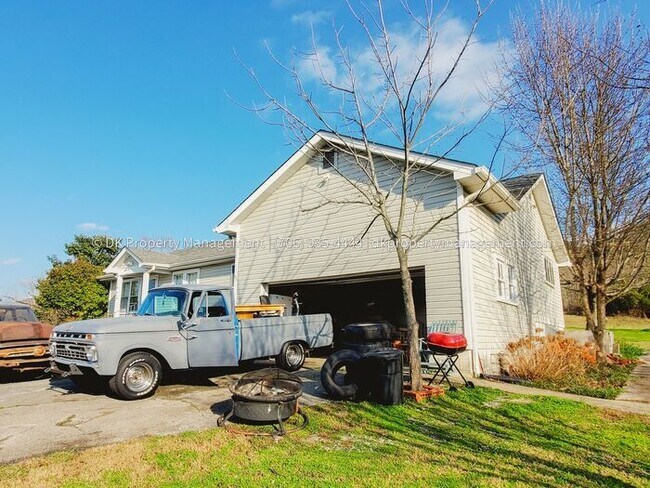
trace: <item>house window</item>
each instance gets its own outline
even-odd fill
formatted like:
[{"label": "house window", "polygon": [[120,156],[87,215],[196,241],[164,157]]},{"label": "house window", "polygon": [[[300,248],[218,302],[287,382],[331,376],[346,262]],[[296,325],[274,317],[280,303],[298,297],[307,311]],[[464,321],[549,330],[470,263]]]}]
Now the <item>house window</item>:
[{"label": "house window", "polygon": [[128,314],[137,311],[140,297],[140,280],[128,280],[123,283],[121,300],[120,307],[121,312]]},{"label": "house window", "polygon": [[154,277],[150,277],[149,282],[148,290],[150,290],[156,288],[158,285],[158,277],[156,276],[152,276]]},{"label": "house window", "polygon": [[544,257],[544,268],[545,280],[548,285],[555,286],[555,269],[554,265],[552,261],[546,257]]},{"label": "house window", "polygon": [[235,286],[235,265],[234,263],[231,267],[231,275],[230,286],[233,287]]},{"label": "house window", "polygon": [[496,269],[497,293],[497,299],[503,301],[511,303],[516,303],[518,297],[516,272],[515,267],[504,260],[500,258],[496,258]]},{"label": "house window", "polygon": [[172,284],[177,285],[193,285],[199,283],[199,270],[198,269],[194,270],[189,270],[181,272],[173,273],[172,278]]}]

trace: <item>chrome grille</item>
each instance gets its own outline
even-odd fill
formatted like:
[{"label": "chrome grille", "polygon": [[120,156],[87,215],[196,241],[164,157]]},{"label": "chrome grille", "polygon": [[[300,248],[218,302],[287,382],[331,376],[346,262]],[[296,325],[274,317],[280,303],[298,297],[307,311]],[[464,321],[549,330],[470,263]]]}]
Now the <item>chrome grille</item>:
[{"label": "chrome grille", "polygon": [[85,361],[87,360],[86,352],[87,346],[73,343],[69,343],[53,343],[54,348],[55,356],[67,359],[79,359]]},{"label": "chrome grille", "polygon": [[54,332],[54,334],[53,334],[55,338],[74,339],[85,339],[87,334],[83,333],[61,332]]}]

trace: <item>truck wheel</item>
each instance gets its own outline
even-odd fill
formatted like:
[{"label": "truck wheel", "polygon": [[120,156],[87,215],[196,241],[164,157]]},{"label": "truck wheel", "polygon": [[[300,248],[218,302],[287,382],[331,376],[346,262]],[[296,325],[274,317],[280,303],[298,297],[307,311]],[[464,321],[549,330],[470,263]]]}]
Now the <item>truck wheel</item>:
[{"label": "truck wheel", "polygon": [[109,381],[109,385],[114,394],[122,399],[129,400],[141,399],[152,395],[156,390],[160,383],[162,372],[162,368],[158,359],[151,354],[144,352],[137,352],[126,355],[122,358],[120,362],[115,376]]},{"label": "truck wheel", "polygon": [[305,361],[305,347],[300,343],[294,342],[284,344],[278,356],[276,356],[276,364],[284,370],[292,372],[301,369]]},{"label": "truck wheel", "polygon": [[[351,378],[351,367],[362,359],[362,355],[354,350],[344,349],[334,353],[327,358],[321,370],[321,382],[323,387],[330,396],[335,399],[344,400],[351,399],[356,396],[358,389],[358,385],[353,381],[357,378]],[[338,371],[346,366],[346,374],[344,380],[344,384],[342,385],[336,381]]]}]

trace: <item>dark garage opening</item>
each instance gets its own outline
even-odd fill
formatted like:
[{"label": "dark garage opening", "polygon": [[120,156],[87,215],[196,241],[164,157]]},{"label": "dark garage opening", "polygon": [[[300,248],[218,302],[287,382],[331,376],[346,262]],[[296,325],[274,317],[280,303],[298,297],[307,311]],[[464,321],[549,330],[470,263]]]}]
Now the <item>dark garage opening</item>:
[{"label": "dark garage opening", "polygon": [[[335,342],[339,343],[340,331],[344,326],[351,323],[373,321],[386,321],[398,328],[404,328],[406,324],[399,271],[372,275],[355,275],[301,282],[268,284],[270,294],[292,296],[296,291],[299,295],[300,314],[329,313],[334,318]],[[426,306],[424,268],[416,268],[411,270],[417,319],[420,324],[426,324]]]}]

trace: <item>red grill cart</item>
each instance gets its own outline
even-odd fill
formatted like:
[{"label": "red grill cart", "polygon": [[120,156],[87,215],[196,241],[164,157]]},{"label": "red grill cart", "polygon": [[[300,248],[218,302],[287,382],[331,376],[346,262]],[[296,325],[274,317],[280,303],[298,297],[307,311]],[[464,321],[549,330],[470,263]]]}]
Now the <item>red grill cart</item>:
[{"label": "red grill cart", "polygon": [[456,387],[452,385],[449,376],[455,370],[463,381],[466,387],[473,388],[474,384],[466,379],[460,370],[457,365],[459,354],[467,349],[467,341],[464,335],[450,331],[448,326],[446,330],[433,330],[428,333],[426,339],[421,339],[421,362],[422,370],[433,375],[428,384],[430,385],[436,380],[438,385],[446,381],[451,391],[455,391]]}]

